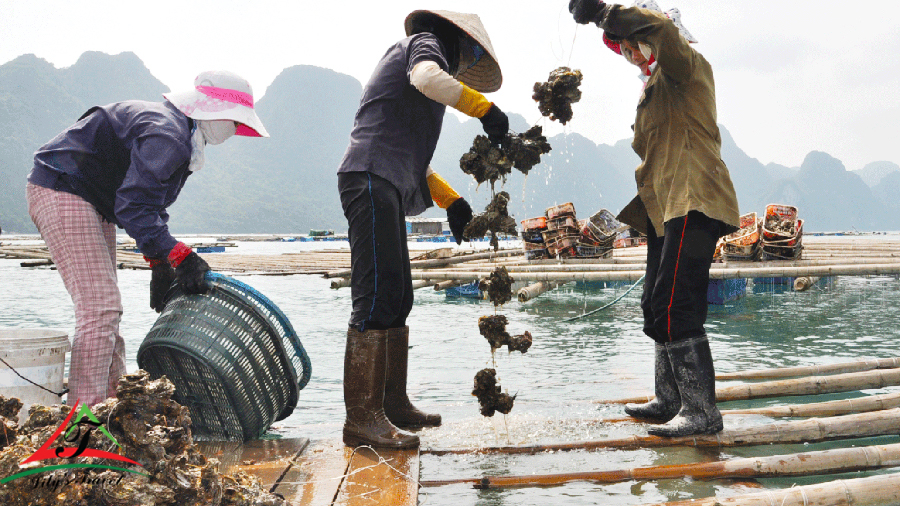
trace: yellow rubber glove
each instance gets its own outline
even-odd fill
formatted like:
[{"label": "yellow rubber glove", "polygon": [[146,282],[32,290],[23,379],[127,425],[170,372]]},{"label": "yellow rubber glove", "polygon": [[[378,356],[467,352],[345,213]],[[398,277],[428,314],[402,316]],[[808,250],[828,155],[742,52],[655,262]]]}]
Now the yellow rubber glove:
[{"label": "yellow rubber glove", "polygon": [[446,209],[455,201],[461,197],[437,172],[433,172],[427,176],[427,183],[433,200],[441,209]]},{"label": "yellow rubber glove", "polygon": [[492,102],[488,101],[483,94],[463,84],[463,90],[457,103],[454,108],[469,116],[477,118],[483,118],[491,108]]}]

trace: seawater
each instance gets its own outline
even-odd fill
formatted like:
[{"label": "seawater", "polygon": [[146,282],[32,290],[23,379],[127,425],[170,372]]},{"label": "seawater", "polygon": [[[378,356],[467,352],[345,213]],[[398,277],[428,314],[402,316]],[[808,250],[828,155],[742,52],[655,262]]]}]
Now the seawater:
[{"label": "seawater", "polygon": [[[496,312],[489,300],[452,299],[429,288],[418,290],[410,319],[409,395],[421,409],[442,413],[444,426],[420,431],[423,449],[571,442],[644,435],[647,427],[638,423],[601,423],[600,419],[623,416],[622,407],[596,402],[653,392],[653,343],[642,334],[638,288],[604,311],[569,323],[565,320],[611,302],[625,291],[628,285],[611,288],[571,284],[526,303],[511,302],[495,310],[507,316],[511,335],[531,331],[535,342],[526,354],[497,351],[493,356],[477,325],[478,317]],[[710,306],[707,328],[717,371],[728,372],[763,368],[823,364],[897,356],[900,315],[900,281],[894,276],[834,277],[803,293],[784,286],[750,282],[745,297],[723,306]],[[282,309],[297,332],[312,362],[312,379],[302,392],[295,412],[271,428],[273,436],[339,440],[344,417],[342,375],[346,327],[350,306],[350,290],[330,288],[330,281],[316,275],[268,276],[235,274],[236,278],[260,291]],[[580,451],[522,456],[478,455],[422,455],[420,479],[426,480],[611,470],[793,452],[873,443],[868,440],[811,445],[783,445],[715,450],[686,448]],[[420,504],[455,505],[639,504],[755,492],[757,486],[777,488],[867,475],[853,473],[839,476],[760,480],[754,485],[729,481],[632,481],[608,485],[580,482],[557,487],[484,490],[458,485],[421,489]],[[49,268],[20,268],[20,260],[0,259],[0,327],[61,329],[71,336],[74,330],[73,306],[57,272]],[[158,315],[149,308],[149,271],[119,270],[118,275],[124,303],[121,332],[126,341],[128,371],[137,369],[136,352]],[[474,375],[484,367],[496,368],[502,389],[517,396],[511,414],[481,417],[476,397],[471,396]],[[247,241],[216,255],[279,253],[348,246],[342,242],[294,243]],[[721,404],[722,408],[819,401],[861,395],[850,393],[810,398],[785,398]],[[726,417],[726,426],[769,423],[766,417]],[[445,246],[426,243],[410,243],[415,251]],[[869,394],[897,391],[894,387],[863,392]],[[877,442],[897,442],[896,437],[873,440]]]}]

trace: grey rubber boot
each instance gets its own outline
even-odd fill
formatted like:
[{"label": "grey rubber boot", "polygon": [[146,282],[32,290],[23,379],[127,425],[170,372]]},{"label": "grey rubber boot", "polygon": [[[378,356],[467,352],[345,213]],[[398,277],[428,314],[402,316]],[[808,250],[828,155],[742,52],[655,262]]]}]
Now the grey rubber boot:
[{"label": "grey rubber boot", "polygon": [[408,397],[406,388],[407,382],[409,339],[409,326],[387,329],[387,374],[385,388],[384,411],[391,423],[400,428],[412,428],[433,427],[441,425],[441,415],[426,413],[413,406]]},{"label": "grey rubber boot", "polygon": [[712,357],[707,337],[704,336],[666,344],[673,372],[681,398],[681,409],[673,419],[664,425],[649,428],[648,433],[655,436],[671,437],[717,433],[723,429],[722,416],[716,405],[715,392],[715,377]]},{"label": "grey rubber boot", "polygon": [[655,342],[655,399],[647,403],[641,404],[625,404],[625,412],[630,416],[659,423],[666,423],[677,415],[681,407],[681,399],[672,369],[666,345]]},{"label": "grey rubber boot", "polygon": [[348,329],[344,366],[344,397],[347,416],[343,428],[343,440],[346,445],[353,446],[369,445],[376,448],[406,449],[418,447],[420,442],[418,436],[399,429],[391,423],[385,415],[383,406],[386,371],[386,362],[387,330],[369,330],[362,332],[352,329]]}]

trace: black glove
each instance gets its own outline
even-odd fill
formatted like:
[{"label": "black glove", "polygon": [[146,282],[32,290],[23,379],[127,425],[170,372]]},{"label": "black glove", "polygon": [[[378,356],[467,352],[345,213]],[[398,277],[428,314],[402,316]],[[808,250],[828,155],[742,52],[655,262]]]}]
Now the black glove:
[{"label": "black glove", "polygon": [[463,241],[463,232],[465,228],[471,220],[473,216],[472,210],[469,204],[464,198],[460,197],[446,208],[449,226],[452,234],[458,245]]},{"label": "black glove", "polygon": [[176,278],[175,271],[166,260],[151,260],[150,302],[150,307],[159,313],[164,309],[166,301],[165,297],[169,289]]},{"label": "black glove", "polygon": [[491,143],[497,145],[501,144],[509,130],[509,121],[507,115],[500,110],[495,104],[492,104],[489,110],[480,120],[482,122],[483,128]]},{"label": "black glove", "polygon": [[598,24],[602,19],[602,11],[606,6],[605,2],[598,0],[570,0],[568,8],[576,23],[583,24],[593,23]]},{"label": "black glove", "polygon": [[191,251],[175,269],[175,274],[185,293],[190,294],[200,294],[209,291],[209,286],[205,278],[206,274],[210,269],[206,261],[201,258],[196,252]]}]

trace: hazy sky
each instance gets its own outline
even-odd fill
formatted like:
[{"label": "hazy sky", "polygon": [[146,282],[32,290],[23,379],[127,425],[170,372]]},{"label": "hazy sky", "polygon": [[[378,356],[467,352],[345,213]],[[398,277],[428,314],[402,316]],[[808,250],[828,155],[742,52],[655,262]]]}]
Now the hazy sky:
[{"label": "hazy sky", "polygon": [[[427,8],[478,13],[490,35],[504,73],[503,89],[488,96],[502,109],[523,115],[531,124],[542,119],[530,94],[534,82],[546,80],[550,71],[566,64],[584,73],[583,100],[574,106],[574,118],[565,129],[583,134],[598,143],[610,144],[629,137],[640,86],[636,70],[603,46],[596,26],[577,26],[567,11],[568,0],[405,0],[255,1],[159,0],[151,2],[112,0],[0,0],[0,64],[30,52],[61,68],[72,65],[83,51],[134,52],[157,78],[173,90],[189,88],[198,71],[218,68],[231,70],[249,79],[259,97],[282,70],[300,63],[326,67],[366,82],[377,61],[389,45],[403,37],[403,18],[414,9]],[[685,27],[700,41],[695,46],[711,62],[716,76],[719,119],[747,154],[762,161],[797,167],[810,150],[824,151],[843,161],[849,171],[859,169],[869,162],[885,160],[900,164],[900,2],[891,0],[861,2],[794,0],[779,2],[750,2],[734,0],[657,0],[663,9],[679,7]],[[555,134],[563,129],[544,118],[545,133]]]}]

